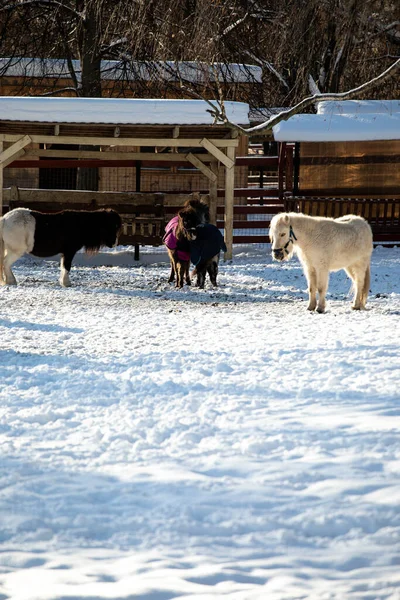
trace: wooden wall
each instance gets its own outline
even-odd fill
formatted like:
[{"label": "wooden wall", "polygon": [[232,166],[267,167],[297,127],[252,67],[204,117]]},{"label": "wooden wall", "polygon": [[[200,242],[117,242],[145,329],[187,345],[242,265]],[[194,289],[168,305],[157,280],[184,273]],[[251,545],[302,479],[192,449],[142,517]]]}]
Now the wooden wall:
[{"label": "wooden wall", "polygon": [[400,141],[373,141],[369,142],[329,142],[325,143],[315,142],[300,142],[299,192],[318,191],[329,191],[338,194],[347,192],[351,190],[355,193],[384,195],[400,193]]}]

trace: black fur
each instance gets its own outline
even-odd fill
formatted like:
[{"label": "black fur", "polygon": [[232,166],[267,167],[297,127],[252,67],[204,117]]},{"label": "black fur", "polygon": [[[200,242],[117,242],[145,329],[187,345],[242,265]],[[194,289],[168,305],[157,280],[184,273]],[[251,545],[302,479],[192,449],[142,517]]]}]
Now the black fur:
[{"label": "black fur", "polygon": [[96,252],[102,247],[112,247],[117,243],[122,224],[121,218],[117,212],[111,209],[100,209],[95,211],[81,211],[67,210],[54,213],[42,213],[34,210],[30,211],[36,222],[34,244],[31,254],[41,257],[46,257],[61,253],[63,260],[64,268],[69,272],[71,268],[72,261],[77,251],[83,248],[88,252]]},{"label": "black fur", "polygon": [[103,246],[113,247],[117,242],[122,223],[121,218],[116,211],[109,209],[102,209],[95,211],[81,211],[67,210],[54,213],[43,213],[33,210],[29,211],[36,221],[34,246],[31,253],[36,256],[43,257],[52,256],[59,253],[64,254],[74,254],[82,248],[90,252],[96,252]]},{"label": "black fur", "polygon": [[[184,203],[183,208],[180,212],[185,217],[189,218],[192,226],[196,226],[202,224],[209,223],[210,219],[209,206],[199,198],[193,198],[188,200]],[[194,221],[196,223],[193,225]]]}]

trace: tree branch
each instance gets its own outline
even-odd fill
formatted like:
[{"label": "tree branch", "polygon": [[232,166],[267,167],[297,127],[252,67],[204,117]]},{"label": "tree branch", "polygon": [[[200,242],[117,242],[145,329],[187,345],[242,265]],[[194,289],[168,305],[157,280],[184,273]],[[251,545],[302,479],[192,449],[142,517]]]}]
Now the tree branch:
[{"label": "tree branch", "polygon": [[10,11],[28,7],[33,6],[37,6],[48,7],[50,8],[55,7],[60,8],[68,12],[81,19],[83,15],[79,12],[68,6],[56,0],[27,0],[22,2],[15,2],[14,4],[10,4],[6,5],[0,9],[0,11]]},{"label": "tree branch", "polygon": [[77,88],[73,87],[66,87],[64,88],[60,88],[46,93],[40,94],[40,97],[44,97],[53,96],[58,94],[62,94],[63,92],[70,91],[74,92],[76,96],[78,96],[77,92]]},{"label": "tree branch", "polygon": [[102,48],[99,54],[100,54],[101,59],[102,58],[109,53],[121,47],[126,46],[127,42],[128,42],[127,37],[122,37],[122,38],[112,42],[107,46],[102,47]]},{"label": "tree branch", "polygon": [[218,103],[207,101],[213,107],[209,112],[213,115],[216,122],[221,123],[245,135],[249,135],[266,131],[270,131],[276,125],[283,120],[287,120],[291,117],[299,113],[317,102],[326,101],[344,100],[353,98],[357,96],[362,92],[375,86],[389,77],[396,69],[400,67],[400,59],[399,59],[378,76],[363,84],[346,92],[340,93],[317,93],[304,99],[293,107],[287,110],[281,112],[273,116],[267,121],[259,125],[246,129],[238,125],[233,123],[227,118],[224,106],[219,101]]}]

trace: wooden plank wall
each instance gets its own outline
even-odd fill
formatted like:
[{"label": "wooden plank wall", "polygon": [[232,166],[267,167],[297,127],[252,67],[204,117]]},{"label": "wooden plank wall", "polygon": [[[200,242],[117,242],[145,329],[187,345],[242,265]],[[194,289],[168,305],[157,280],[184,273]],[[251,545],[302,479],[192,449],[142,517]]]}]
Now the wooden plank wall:
[{"label": "wooden plank wall", "polygon": [[341,142],[317,143],[301,142],[300,147],[299,194],[307,195],[312,189],[312,194],[320,192],[341,195],[349,193],[378,194],[382,196],[399,193],[400,187],[400,141],[372,141],[370,142]]}]

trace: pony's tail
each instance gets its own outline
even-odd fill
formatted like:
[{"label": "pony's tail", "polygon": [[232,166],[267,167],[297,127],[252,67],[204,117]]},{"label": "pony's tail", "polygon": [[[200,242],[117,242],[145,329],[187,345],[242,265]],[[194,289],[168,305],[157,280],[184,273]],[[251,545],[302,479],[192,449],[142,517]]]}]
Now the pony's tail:
[{"label": "pony's tail", "polygon": [[370,264],[368,264],[365,273],[363,288],[362,293],[362,301],[364,306],[365,306],[368,296],[370,284]]},{"label": "pony's tail", "polygon": [[4,250],[3,229],[3,217],[0,217],[0,283],[1,283],[5,281],[4,274]]}]

